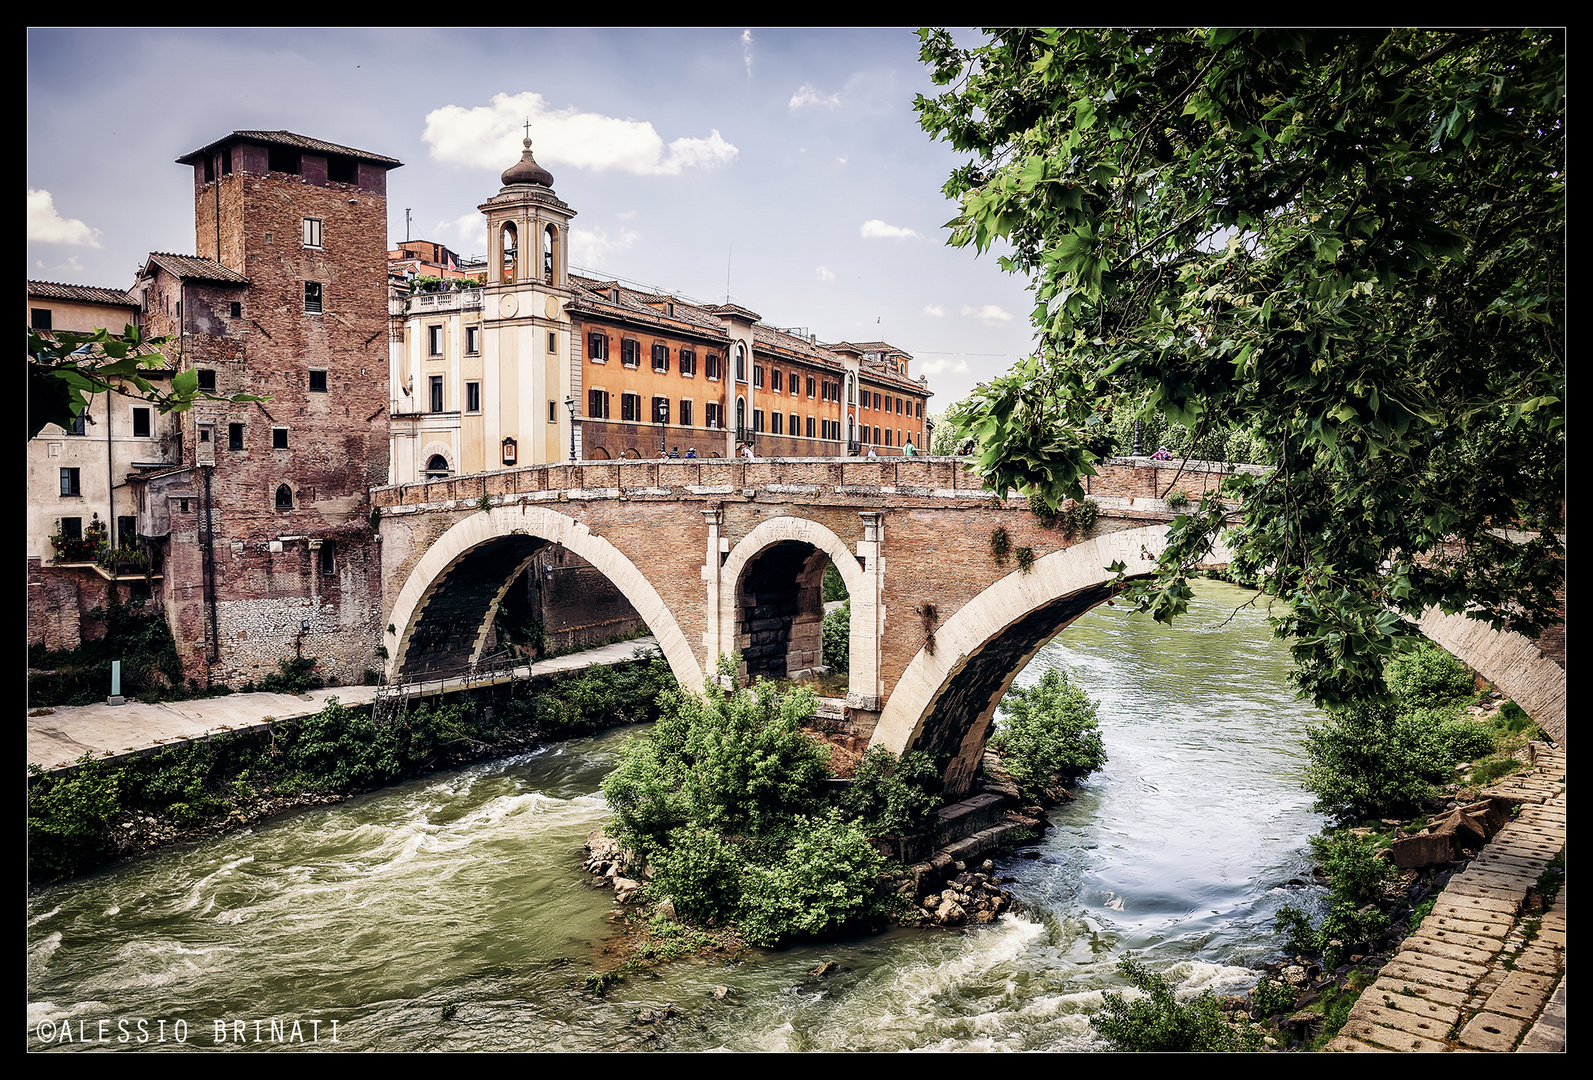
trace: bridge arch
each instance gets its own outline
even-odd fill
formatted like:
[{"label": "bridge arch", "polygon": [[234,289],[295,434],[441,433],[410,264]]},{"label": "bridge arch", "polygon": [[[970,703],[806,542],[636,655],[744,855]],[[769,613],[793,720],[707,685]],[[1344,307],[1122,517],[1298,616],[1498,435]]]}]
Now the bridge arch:
[{"label": "bridge arch", "polygon": [[[559,544],[596,567],[625,597],[656,636],[675,677],[685,687],[701,687],[704,675],[679,625],[651,583],[627,557],[604,538],[593,535],[584,523],[544,507],[523,504],[470,514],[438,537],[413,567],[398,594],[390,616],[388,675],[394,681],[428,671],[459,670],[479,657],[502,598],[539,549],[549,543]],[[422,657],[420,652],[435,652],[436,658]]]},{"label": "bridge arch", "polygon": [[736,603],[743,577],[752,561],[784,541],[806,544],[827,554],[845,583],[852,603],[849,630],[850,661],[848,683],[851,693],[872,697],[878,695],[877,654],[878,611],[874,578],[860,564],[846,542],[821,522],[793,516],[783,516],[763,520],[733,547],[721,569],[720,579],[734,591],[720,609],[719,642],[720,655],[740,656],[737,644],[739,611]]},{"label": "bridge arch", "polygon": [[936,628],[933,653],[927,644],[911,659],[885,705],[870,742],[900,755],[915,748],[952,759],[945,775],[947,790],[959,794],[968,788],[978,770],[994,712],[1016,676],[1048,641],[1080,616],[1115,595],[1121,587],[1107,567],[1116,560],[1126,565],[1125,578],[1149,576],[1165,543],[1166,525],[1154,525],[1101,535],[1040,558],[1027,574],[1015,571],[993,583]]}]

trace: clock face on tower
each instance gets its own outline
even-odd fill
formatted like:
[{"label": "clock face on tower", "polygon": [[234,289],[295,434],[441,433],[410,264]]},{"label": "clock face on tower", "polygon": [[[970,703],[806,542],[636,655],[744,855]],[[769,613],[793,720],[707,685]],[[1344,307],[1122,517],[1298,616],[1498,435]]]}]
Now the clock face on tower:
[{"label": "clock face on tower", "polygon": [[499,312],[501,317],[508,318],[514,317],[518,312],[518,298],[516,294],[511,293],[501,297],[499,303]]}]

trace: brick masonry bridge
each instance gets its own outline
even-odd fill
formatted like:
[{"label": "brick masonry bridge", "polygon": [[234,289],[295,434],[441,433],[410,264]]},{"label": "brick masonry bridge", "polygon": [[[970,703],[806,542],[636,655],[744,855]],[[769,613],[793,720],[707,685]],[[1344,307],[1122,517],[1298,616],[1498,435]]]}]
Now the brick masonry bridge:
[{"label": "brick masonry bridge", "polygon": [[[945,779],[952,793],[965,791],[977,770],[993,713],[1015,676],[1052,636],[1118,591],[1109,564],[1122,562],[1130,579],[1151,573],[1173,513],[1160,496],[1174,483],[1195,500],[1221,482],[1220,466],[1115,459],[1102,464],[1086,490],[1098,513],[1093,526],[1078,536],[1037,522],[1022,498],[997,499],[955,458],[614,461],[544,465],[375,489],[381,533],[389,680],[404,681],[458,674],[483,654],[502,598],[542,546],[557,544],[597,567],[646,621],[682,686],[699,687],[726,655],[746,674],[794,674],[820,665],[821,580],[833,562],[851,594],[848,726],[857,739],[901,753],[916,747],[950,760]],[[1558,741],[1564,734],[1564,671],[1524,638],[1430,611],[1423,630],[1512,696]],[[998,560],[991,536],[1005,530],[1008,554]],[[1025,547],[1034,555],[1026,573],[1016,554]]]}]

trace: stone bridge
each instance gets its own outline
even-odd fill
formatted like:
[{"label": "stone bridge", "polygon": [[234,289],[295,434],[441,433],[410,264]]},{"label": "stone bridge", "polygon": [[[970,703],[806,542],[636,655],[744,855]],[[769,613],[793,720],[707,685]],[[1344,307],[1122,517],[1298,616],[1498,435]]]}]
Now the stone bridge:
[{"label": "stone bridge", "polygon": [[[950,760],[945,779],[953,794],[965,790],[977,770],[992,715],[1016,674],[1057,632],[1116,592],[1111,563],[1123,562],[1131,579],[1151,573],[1173,511],[1160,497],[1174,482],[1194,500],[1221,482],[1220,466],[1113,459],[1088,484],[1096,521],[1082,533],[1041,525],[1021,498],[997,499],[955,458],[610,461],[543,465],[378,489],[389,679],[404,681],[457,674],[483,654],[500,601],[540,548],[556,543],[598,568],[645,619],[682,686],[699,687],[726,655],[746,674],[792,675],[820,665],[821,581],[826,565],[836,566],[851,596],[848,721],[855,735],[899,753],[915,747]],[[1489,634],[1451,649],[1484,674],[1513,667],[1515,682],[1542,681],[1541,662],[1526,675],[1519,645],[1538,655],[1524,638],[1501,650],[1503,635]],[[1563,737],[1564,679],[1558,668],[1560,690],[1557,738]]]}]

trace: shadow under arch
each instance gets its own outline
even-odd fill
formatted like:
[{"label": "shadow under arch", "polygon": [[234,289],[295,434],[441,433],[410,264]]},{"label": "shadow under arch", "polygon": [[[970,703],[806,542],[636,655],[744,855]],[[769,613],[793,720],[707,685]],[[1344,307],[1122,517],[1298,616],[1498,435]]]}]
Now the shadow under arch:
[{"label": "shadow under arch", "polygon": [[704,676],[682,630],[650,582],[623,553],[575,519],[544,507],[521,504],[468,515],[437,538],[413,568],[399,592],[389,617],[396,634],[388,663],[388,680],[458,674],[479,657],[503,596],[539,549],[550,543],[560,544],[598,569],[623,594],[656,637],[677,680],[684,688],[699,688]]},{"label": "shadow under arch", "polygon": [[732,548],[721,569],[720,580],[729,583],[730,597],[721,599],[719,637],[721,654],[739,655],[735,646],[737,609],[736,596],[745,571],[758,556],[781,542],[791,541],[807,544],[826,553],[842,578],[852,602],[849,630],[849,692],[871,697],[877,694],[876,622],[877,616],[870,577],[843,540],[826,526],[814,520],[792,516],[783,516],[763,520]]},{"label": "shadow under arch", "polygon": [[[1040,558],[1026,575],[1015,570],[983,590],[936,629],[934,653],[925,646],[909,661],[881,713],[869,746],[883,746],[899,756],[914,748],[952,758],[944,776],[947,790],[956,796],[966,791],[978,771],[993,714],[1015,678],[1041,648],[1069,624],[1120,591],[1123,583],[1107,567],[1115,561],[1126,565],[1124,580],[1149,576],[1165,544],[1167,525],[1157,525],[1104,534]],[[1227,561],[1221,548],[1208,557],[1215,562]]]}]

